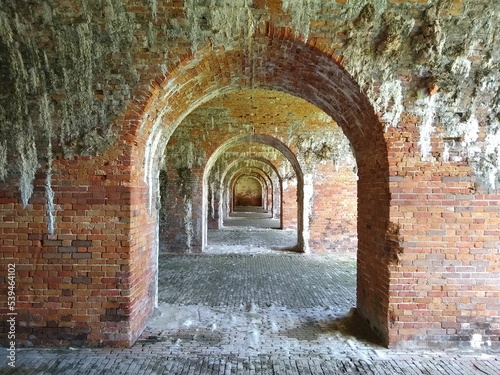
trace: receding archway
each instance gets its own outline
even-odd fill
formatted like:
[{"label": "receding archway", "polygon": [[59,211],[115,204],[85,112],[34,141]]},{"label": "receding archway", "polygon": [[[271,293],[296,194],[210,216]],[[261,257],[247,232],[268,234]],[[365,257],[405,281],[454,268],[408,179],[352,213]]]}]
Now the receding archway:
[{"label": "receding archway", "polygon": [[231,194],[231,210],[233,213],[237,210],[244,209],[245,207],[257,209],[258,208],[263,210],[267,205],[267,199],[268,193],[271,189],[271,183],[265,174],[261,171],[255,168],[243,168],[238,171],[230,180],[228,188]]},{"label": "receding archway", "polygon": [[[142,187],[133,191],[132,196],[145,211],[134,218],[131,227],[147,224],[154,226],[156,215],[153,202],[156,196],[155,188],[163,149],[173,131],[187,114],[199,105],[224,92],[228,92],[247,87],[259,87],[280,90],[305,99],[323,110],[337,122],[352,144],[358,168],[358,294],[357,303],[358,311],[389,343],[389,275],[386,236],[389,214],[388,164],[383,127],[366,97],[352,78],[328,53],[293,37],[291,31],[268,28],[258,32],[253,41],[253,47],[260,53],[249,55],[247,49],[241,48],[218,50],[209,48],[199,53],[165,77],[158,77],[153,91],[137,104],[133,104],[128,112],[141,113],[140,118],[134,118],[129,126],[124,128],[125,135],[133,134],[136,144],[132,157],[136,166],[137,179],[142,179],[149,193],[144,195]],[[132,239],[142,237],[140,243],[152,254],[150,264],[142,263],[142,269],[131,268],[137,274],[151,273],[156,266],[157,237],[153,231],[148,231],[148,236],[132,233]],[[154,299],[147,281],[131,286],[136,289],[131,306],[149,306]],[[143,327],[148,309],[134,321],[134,327]],[[132,251],[132,262],[137,255]]]},{"label": "receding archway", "polygon": [[[297,224],[297,233],[298,237],[297,244],[298,251],[307,251],[308,245],[304,235],[307,231],[307,226],[304,226],[304,213],[303,174],[299,163],[295,156],[287,146],[277,139],[267,135],[259,134],[253,134],[251,135],[243,135],[230,139],[219,147],[209,158],[204,170],[203,179],[203,212],[202,216],[203,222],[203,248],[206,244],[207,238],[207,223],[208,201],[209,177],[216,162],[227,150],[235,145],[242,144],[247,144],[253,142],[271,146],[280,152],[290,164],[295,173],[297,180]],[[220,181],[224,181],[229,170],[226,168]]]},{"label": "receding archway", "polygon": [[234,182],[234,186],[232,187],[233,195],[233,201],[234,207],[240,206],[259,207],[263,208],[264,204],[264,191],[267,195],[267,185],[263,185],[259,178],[249,173],[246,173],[238,177]]},{"label": "receding archway", "polygon": [[[228,207],[227,186],[229,186],[231,176],[243,167],[251,166],[259,169],[266,177],[269,180],[273,190],[270,199],[270,205],[269,209],[272,210],[272,217],[279,219],[280,223],[279,228],[283,230],[282,199],[283,185],[282,180],[282,176],[274,164],[269,160],[261,157],[251,156],[244,159],[237,159],[230,161],[226,167],[222,172],[219,183],[215,186],[209,185],[210,189],[219,191],[221,195],[217,198],[218,208],[211,208],[211,212],[218,211],[218,222],[216,228],[220,228],[223,224],[223,218],[224,214],[230,211],[230,207]],[[209,207],[216,205],[212,203]],[[210,195],[214,195],[213,190]],[[215,202],[214,198],[209,198]],[[210,224],[210,216],[208,219]],[[210,174],[209,178],[213,177]]]}]

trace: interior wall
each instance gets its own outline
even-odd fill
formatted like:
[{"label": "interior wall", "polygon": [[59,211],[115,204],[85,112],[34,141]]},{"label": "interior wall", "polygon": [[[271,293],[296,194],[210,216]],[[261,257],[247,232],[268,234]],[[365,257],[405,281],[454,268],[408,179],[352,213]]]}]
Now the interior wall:
[{"label": "interior wall", "polygon": [[263,207],[263,187],[259,181],[256,178],[248,176],[241,176],[236,182],[234,186],[234,198],[235,206],[244,206]]},{"label": "interior wall", "polygon": [[357,175],[351,165],[334,166],[332,162],[318,163],[313,185],[314,191],[310,229],[311,234],[310,245],[315,252],[329,252],[336,253],[351,252],[356,253],[358,248],[357,229]]},{"label": "interior wall", "polygon": [[[499,206],[500,162],[498,158],[498,51],[497,44],[499,3],[495,1],[430,1],[422,2],[304,2],[292,7],[290,2],[247,2],[244,8],[227,2],[217,7],[200,6],[201,2],[169,2],[153,7],[156,2],[54,2],[52,7],[26,7],[24,2],[11,1],[0,11],[2,60],[1,133],[6,135],[0,150],[2,266],[16,262],[19,338],[26,344],[131,345],[139,335],[154,306],[158,174],[163,153],[172,132],[193,109],[219,95],[242,88],[266,87],[285,91],[308,100],[334,117],[352,144],[358,169],[358,311],[391,346],[401,342],[458,344],[480,347],[499,341]],[[213,27],[221,13],[228,17],[227,28]],[[297,125],[281,139],[288,145],[290,135],[301,128]],[[1,283],[0,295],[7,296],[6,283]],[[6,299],[1,299],[1,309],[6,311]]]},{"label": "interior wall", "polygon": [[298,204],[298,200],[297,181],[295,177],[290,176],[291,178],[286,179],[283,184],[282,197],[282,223],[283,229],[297,230],[298,220],[297,212],[299,209]]}]

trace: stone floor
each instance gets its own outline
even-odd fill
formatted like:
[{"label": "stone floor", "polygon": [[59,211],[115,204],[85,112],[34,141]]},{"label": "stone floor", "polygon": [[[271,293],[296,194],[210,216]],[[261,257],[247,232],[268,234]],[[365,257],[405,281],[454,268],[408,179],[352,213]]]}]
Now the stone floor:
[{"label": "stone floor", "polygon": [[280,226],[280,220],[272,217],[266,210],[259,208],[237,207],[233,213],[228,217],[224,218],[224,227],[220,230],[214,230],[208,231],[208,239],[206,248],[204,250],[205,253],[213,254],[244,253],[242,254],[257,253],[275,253],[280,250],[285,252],[295,247],[297,243],[297,230],[277,230]]},{"label": "stone floor", "polygon": [[276,229],[280,228],[280,220],[273,217],[272,213],[260,207],[248,207],[236,206],[234,211],[224,218],[223,223],[225,227],[247,227],[268,228],[272,228]]},{"label": "stone floor", "polygon": [[[354,255],[305,255],[287,252],[281,249],[296,237],[292,232],[244,227],[209,234],[209,244],[214,252],[202,255],[161,255],[159,271],[159,315],[151,320],[141,337],[131,348],[121,349],[103,348],[99,349],[79,348],[49,349],[35,348],[17,349],[16,368],[10,368],[5,364],[6,354],[0,358],[0,374],[190,374],[194,375],[215,374],[307,374],[311,375],[352,374],[500,374],[500,353],[493,350],[465,348],[443,350],[415,348],[411,349],[386,349],[358,317],[353,308],[355,301],[356,260]],[[239,242],[239,248],[232,243],[236,238]],[[266,248],[265,238],[271,239]]]}]

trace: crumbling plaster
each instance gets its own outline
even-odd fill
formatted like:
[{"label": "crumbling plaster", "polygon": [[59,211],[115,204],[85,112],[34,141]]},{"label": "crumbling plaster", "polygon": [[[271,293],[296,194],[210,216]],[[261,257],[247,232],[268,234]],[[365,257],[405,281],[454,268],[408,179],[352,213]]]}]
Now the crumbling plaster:
[{"label": "crumbling plaster", "polygon": [[[446,153],[432,156],[431,138],[449,139],[454,137],[463,153],[461,159],[468,161],[485,188],[496,189],[500,180],[498,125],[499,108],[498,103],[500,93],[498,88],[500,60],[498,44],[498,22],[500,18],[500,4],[496,2],[452,1],[440,1],[418,6],[404,4],[394,7],[384,1],[367,2],[353,22],[347,23],[348,29],[343,46],[346,69],[354,76],[368,95],[374,107],[382,116],[388,126],[397,126],[403,113],[417,115],[420,119],[420,155],[424,160],[450,162]],[[481,138],[479,128],[480,124],[485,130]]]},{"label": "crumbling plaster", "polygon": [[[3,139],[0,143],[0,179],[18,178],[21,201],[26,207],[33,192],[35,175],[41,169],[45,174],[46,219],[49,233],[54,233],[55,217],[54,193],[52,189],[53,159],[62,156],[68,158],[79,155],[94,155],[108,147],[117,137],[111,125],[112,119],[124,108],[125,100],[130,98],[130,87],[138,81],[136,70],[132,66],[130,55],[125,52],[132,43],[132,31],[128,14],[120,1],[82,2],[76,14],[64,14],[50,2],[40,2],[27,6],[8,0],[2,2],[0,13],[0,132]],[[105,18],[108,27],[102,27]],[[108,77],[106,82],[101,77]]]}]

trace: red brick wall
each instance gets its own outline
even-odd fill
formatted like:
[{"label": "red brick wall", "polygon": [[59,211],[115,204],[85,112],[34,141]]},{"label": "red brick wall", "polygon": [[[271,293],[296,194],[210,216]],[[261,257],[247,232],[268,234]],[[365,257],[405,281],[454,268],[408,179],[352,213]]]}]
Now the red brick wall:
[{"label": "red brick wall", "polygon": [[[395,224],[392,235],[401,248],[396,249],[390,268],[391,276],[390,293],[391,299],[390,312],[392,331],[390,337],[390,342],[420,340],[424,343],[439,342],[443,345],[469,344],[472,335],[481,335],[479,342],[495,342],[500,332],[496,313],[500,310],[498,280],[499,271],[498,252],[500,245],[500,196],[482,191],[476,184],[469,167],[464,163],[422,162],[417,151],[415,133],[415,119],[407,118],[402,132],[393,131],[388,133],[389,152],[391,164],[391,213]],[[442,140],[434,139],[434,152],[443,152]],[[400,159],[404,153],[404,162]]]},{"label": "red brick wall", "polygon": [[[76,175],[66,181],[58,176],[54,186],[64,183],[71,192],[89,184],[98,184],[99,191],[106,192],[107,185],[123,187],[123,200],[117,199],[120,207],[115,207],[114,200],[108,201],[114,208],[107,213],[90,202],[78,198],[74,200],[89,217],[104,213],[106,224],[98,232],[105,244],[105,251],[111,257],[114,271],[111,275],[119,278],[116,288],[101,292],[114,294],[110,302],[103,302],[97,310],[88,310],[82,317],[70,318],[72,325],[86,327],[96,322],[87,339],[88,344],[97,345],[101,339],[106,343],[124,344],[132,342],[141,330],[153,307],[153,286],[155,239],[155,198],[150,202],[148,188],[145,184],[143,163],[148,134],[155,119],[142,117],[143,110],[160,111],[164,106],[160,88],[173,80],[191,82],[179,85],[184,89],[172,93],[168,98],[170,111],[163,118],[163,123],[173,123],[191,103],[211,91],[214,78],[221,87],[227,86],[230,72],[239,72],[242,85],[245,80],[239,69],[245,55],[238,56],[239,51],[230,51],[218,56],[211,52],[199,59],[193,68],[183,65],[168,77],[161,78],[149,89],[150,93],[139,90],[134,94],[136,98],[118,122],[121,129],[122,142],[132,145],[133,154],[129,156],[119,156],[122,164],[114,165],[115,158],[110,158],[108,172],[104,178],[99,172],[106,161],[98,158],[91,160],[96,163],[85,172],[81,159],[67,161],[67,166],[73,165]],[[314,66],[314,56],[322,56],[318,50],[298,44],[294,45],[287,31],[270,39],[262,61],[283,61],[286,66],[304,70],[303,82],[314,82],[318,90],[328,86],[317,77],[308,77],[308,69]],[[294,73],[283,70],[271,76],[264,63],[258,75],[260,81],[279,88],[286,84],[290,90],[319,103],[326,103],[316,95],[321,92],[311,93],[311,86],[302,86],[293,80]],[[369,317],[374,325],[384,327],[387,304],[383,298],[372,304],[361,297],[358,303],[365,308],[360,310],[363,315]],[[379,241],[379,246],[383,246],[384,238],[379,236],[382,230],[385,234],[384,214],[378,224],[369,219],[372,228],[360,243],[360,260],[372,258],[371,252],[363,252],[362,248],[373,249],[372,241]],[[370,191],[377,187],[371,167],[378,153],[372,151],[377,143],[369,140],[367,167],[360,169],[369,180],[367,186]],[[364,291],[364,285],[379,285],[380,274],[376,273],[371,277],[362,269],[358,291]],[[366,200],[364,207],[370,212],[383,213],[383,202],[376,200]],[[69,221],[69,231],[73,240],[88,240],[86,235],[78,239],[79,223]],[[226,75],[212,76],[220,62],[224,60]],[[357,139],[356,129],[351,130],[354,147],[359,148],[361,139]],[[100,272],[102,265],[91,264],[86,272]],[[46,330],[42,330],[43,340],[55,343],[53,336],[49,336]],[[117,235],[125,235],[127,242],[120,244],[117,239]],[[337,70],[332,62],[332,75],[344,74]],[[99,287],[94,284],[82,284],[84,289]],[[189,81],[194,76],[207,77],[201,80]],[[193,175],[201,179],[201,171],[193,171]],[[46,328],[49,323],[43,319],[40,324]],[[42,306],[49,304],[49,300],[43,299]],[[141,102],[150,104],[141,109]],[[375,120],[361,119],[369,124]],[[367,223],[361,221],[363,230]],[[379,152],[383,155],[384,149],[380,147]],[[75,279],[78,283],[87,280]],[[366,214],[367,219],[375,216]],[[372,192],[364,196],[374,196]],[[377,262],[369,262],[371,267]],[[63,315],[64,309],[57,313]],[[152,99],[145,100],[150,94]],[[201,201],[194,204],[199,207]],[[42,217],[39,212],[35,217]]]},{"label": "red brick wall", "polygon": [[[246,35],[239,45],[203,44],[194,54],[189,41],[174,26],[182,23],[186,13],[182,2],[160,2],[156,19],[146,5],[126,2],[127,23],[135,23],[126,51],[111,51],[102,57],[112,67],[108,76],[95,78],[104,89],[92,88],[107,99],[107,109],[114,113],[108,118],[118,136],[112,146],[95,158],[77,157],[55,162],[52,182],[55,194],[56,224],[54,235],[48,236],[43,194],[38,187],[28,207],[20,207],[16,181],[3,182],[0,194],[0,228],[2,275],[5,281],[6,264],[16,262],[20,342],[60,344],[71,343],[128,345],[134,341],[152,312],[154,296],[155,253],[157,248],[155,177],[169,134],[193,108],[214,96],[243,88],[263,87],[284,91],[305,99],[332,115],[349,139],[355,152],[358,170],[357,197],[358,271],[357,310],[391,346],[406,341],[469,342],[474,335],[481,335],[481,341],[498,342],[500,335],[499,276],[499,237],[500,211],[498,190],[486,192],[471,169],[471,161],[447,162],[439,155],[443,148],[441,129],[436,130],[431,161],[420,157],[418,119],[404,115],[397,128],[385,128],[361,89],[341,65],[354,63],[346,53],[352,40],[353,23],[339,18],[339,6],[351,6],[350,2],[337,1],[321,8],[322,17],[311,21],[307,44],[289,28],[278,27],[293,22],[277,1],[255,1],[259,17],[250,50]],[[57,50],[49,24],[40,16],[41,10],[17,6],[26,34],[15,35],[17,39],[30,38],[23,46],[36,45],[54,63]],[[407,68],[395,66],[395,74],[412,95],[424,85]],[[66,24],[85,19],[80,6],[56,6],[54,10]],[[435,1],[408,3],[419,30],[427,26],[420,15]],[[89,29],[102,30],[114,27],[104,11],[95,15]],[[456,1],[441,12],[445,22],[464,12],[462,1]],[[484,57],[478,47],[470,58],[476,70]],[[148,26],[153,26],[158,43],[148,43]],[[6,310],[6,283],[1,284],[2,313]],[[486,113],[480,119],[480,140],[488,124]],[[68,92],[51,92],[50,99],[59,102]],[[297,154],[295,146],[281,133],[281,140]],[[321,195],[312,214],[321,212]],[[464,34],[451,34],[449,39],[463,40]],[[355,25],[360,28],[366,20],[356,19]],[[475,7],[488,1],[478,1],[467,5]],[[193,171],[199,182],[203,171]],[[171,23],[168,17],[176,15],[178,22]],[[43,186],[43,175],[36,182],[36,186]],[[383,82],[371,86],[376,93]],[[401,3],[388,2],[393,10]],[[260,133],[274,135],[271,128]],[[29,101],[37,103],[36,92]],[[284,206],[293,199],[284,197]],[[145,157],[150,150],[154,157]]]},{"label": "red brick wall", "polygon": [[310,241],[311,251],[316,252],[357,252],[357,181],[355,172],[348,166],[343,166],[337,171],[330,161],[324,164],[318,164],[315,175],[314,192],[311,220],[310,225],[311,237]]},{"label": "red brick wall", "polygon": [[285,181],[284,183],[282,199],[282,215],[283,229],[297,229],[298,213],[298,201],[297,184],[296,180],[294,181]]},{"label": "red brick wall", "polygon": [[[142,275],[145,263],[138,259],[132,266],[130,259],[142,253],[151,252],[146,246],[151,242],[147,230],[141,229],[140,235],[133,229],[143,202],[132,201],[127,156],[111,153],[100,158],[85,158],[56,161],[52,181],[56,218],[54,235],[47,232],[44,192],[42,188],[45,176],[34,182],[38,188],[25,209],[18,202],[18,191],[12,183],[5,183],[1,190],[2,213],[1,218],[2,262],[16,263],[16,288],[18,329],[15,336],[20,345],[71,345],[128,345],[135,340],[151,310],[150,280]],[[141,317],[134,312],[135,308],[140,308]]]}]

